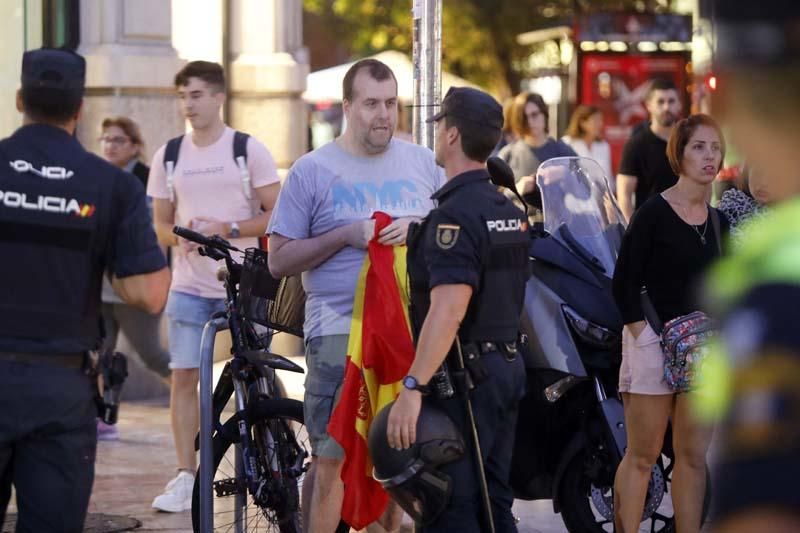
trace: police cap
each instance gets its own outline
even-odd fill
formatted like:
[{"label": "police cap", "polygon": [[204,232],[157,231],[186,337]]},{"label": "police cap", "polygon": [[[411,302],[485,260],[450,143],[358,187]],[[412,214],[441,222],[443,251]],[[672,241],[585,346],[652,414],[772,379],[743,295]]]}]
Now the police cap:
[{"label": "police cap", "polygon": [[42,48],[25,52],[23,56],[21,76],[21,84],[23,88],[42,88],[69,91],[83,91],[85,86],[86,63],[84,58],[78,54],[67,50]]},{"label": "police cap", "polygon": [[490,95],[482,91],[468,87],[451,87],[444,98],[440,112],[430,118],[425,122],[435,122],[446,116],[450,116],[468,120],[487,127],[495,128],[499,130],[503,128],[503,110],[499,103]]}]

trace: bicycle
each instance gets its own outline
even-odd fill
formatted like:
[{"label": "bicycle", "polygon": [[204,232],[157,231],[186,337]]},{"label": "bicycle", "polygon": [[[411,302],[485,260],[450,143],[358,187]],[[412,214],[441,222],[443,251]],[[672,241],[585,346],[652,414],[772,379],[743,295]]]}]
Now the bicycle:
[{"label": "bicycle", "polygon": [[[232,340],[232,359],[227,362],[212,394],[214,432],[212,438],[214,479],[213,484],[213,531],[278,531],[282,533],[301,533],[300,490],[310,457],[304,422],[302,402],[284,397],[275,370],[304,373],[303,368],[284,357],[270,352],[269,346],[274,331],[281,331],[302,336],[302,308],[297,300],[282,297],[299,288],[299,280],[291,278],[277,280],[268,273],[266,252],[255,248],[246,249],[242,263],[236,263],[230,252],[242,252],[218,235],[208,237],[176,225],[172,232],[183,238],[201,245],[198,250],[201,255],[225,263],[218,276],[226,288],[225,310],[211,318],[227,320]],[[192,520],[194,531],[202,531],[201,500],[201,465],[195,481],[192,504]],[[232,396],[235,400],[235,414],[224,423],[220,422],[222,412]],[[259,333],[255,325],[266,326],[266,333]],[[194,447],[200,448],[199,434]]]}]

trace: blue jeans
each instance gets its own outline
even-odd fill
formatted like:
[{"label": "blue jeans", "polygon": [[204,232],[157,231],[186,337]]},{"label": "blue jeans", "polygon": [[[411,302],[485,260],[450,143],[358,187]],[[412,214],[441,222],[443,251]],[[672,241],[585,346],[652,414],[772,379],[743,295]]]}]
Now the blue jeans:
[{"label": "blue jeans", "polygon": [[168,317],[168,340],[170,355],[169,369],[189,369],[200,368],[200,345],[204,327],[214,313],[225,310],[225,299],[207,298],[171,290],[165,311]]}]

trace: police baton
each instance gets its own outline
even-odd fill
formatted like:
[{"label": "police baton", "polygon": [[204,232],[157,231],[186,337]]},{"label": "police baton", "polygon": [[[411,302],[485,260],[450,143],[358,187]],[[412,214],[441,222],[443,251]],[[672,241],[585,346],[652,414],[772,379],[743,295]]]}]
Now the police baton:
[{"label": "police baton", "polygon": [[[481,497],[484,508],[489,533],[495,533],[492,509],[488,490],[488,486],[485,475],[484,467],[477,429],[469,395],[469,386],[467,386],[463,392],[464,400],[473,442],[475,459],[478,469],[478,475],[480,486]],[[458,359],[458,363],[460,370],[466,373],[467,382],[469,380],[468,371],[465,366],[460,339],[457,334],[456,341]]]}]

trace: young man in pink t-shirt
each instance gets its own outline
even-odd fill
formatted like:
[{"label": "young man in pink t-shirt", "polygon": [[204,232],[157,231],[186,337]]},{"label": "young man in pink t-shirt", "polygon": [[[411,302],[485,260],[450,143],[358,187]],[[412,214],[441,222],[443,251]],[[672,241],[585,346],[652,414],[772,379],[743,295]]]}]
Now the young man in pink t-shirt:
[{"label": "young man in pink t-shirt", "polygon": [[166,177],[164,145],[153,156],[147,191],[154,200],[154,221],[159,243],[173,247],[173,275],[167,307],[171,378],[170,410],[178,464],[178,475],[166,485],[165,492],[154,499],[153,508],[169,512],[179,512],[190,509],[196,463],[194,439],[199,427],[198,386],[200,355],[200,343],[203,327],[213,313],[224,309],[225,290],[216,277],[217,263],[198,254],[196,245],[173,235],[173,225],[186,226],[205,235],[219,234],[241,249],[257,246],[257,238],[263,235],[280,188],[275,162],[265,146],[251,136],[247,141],[247,166],[251,182],[244,181],[234,156],[234,131],[222,121],[220,111],[225,99],[225,81],[222,67],[216,63],[196,61],[187,64],[174,78],[182,112],[192,125],[192,132],[183,137],[171,178]]}]

